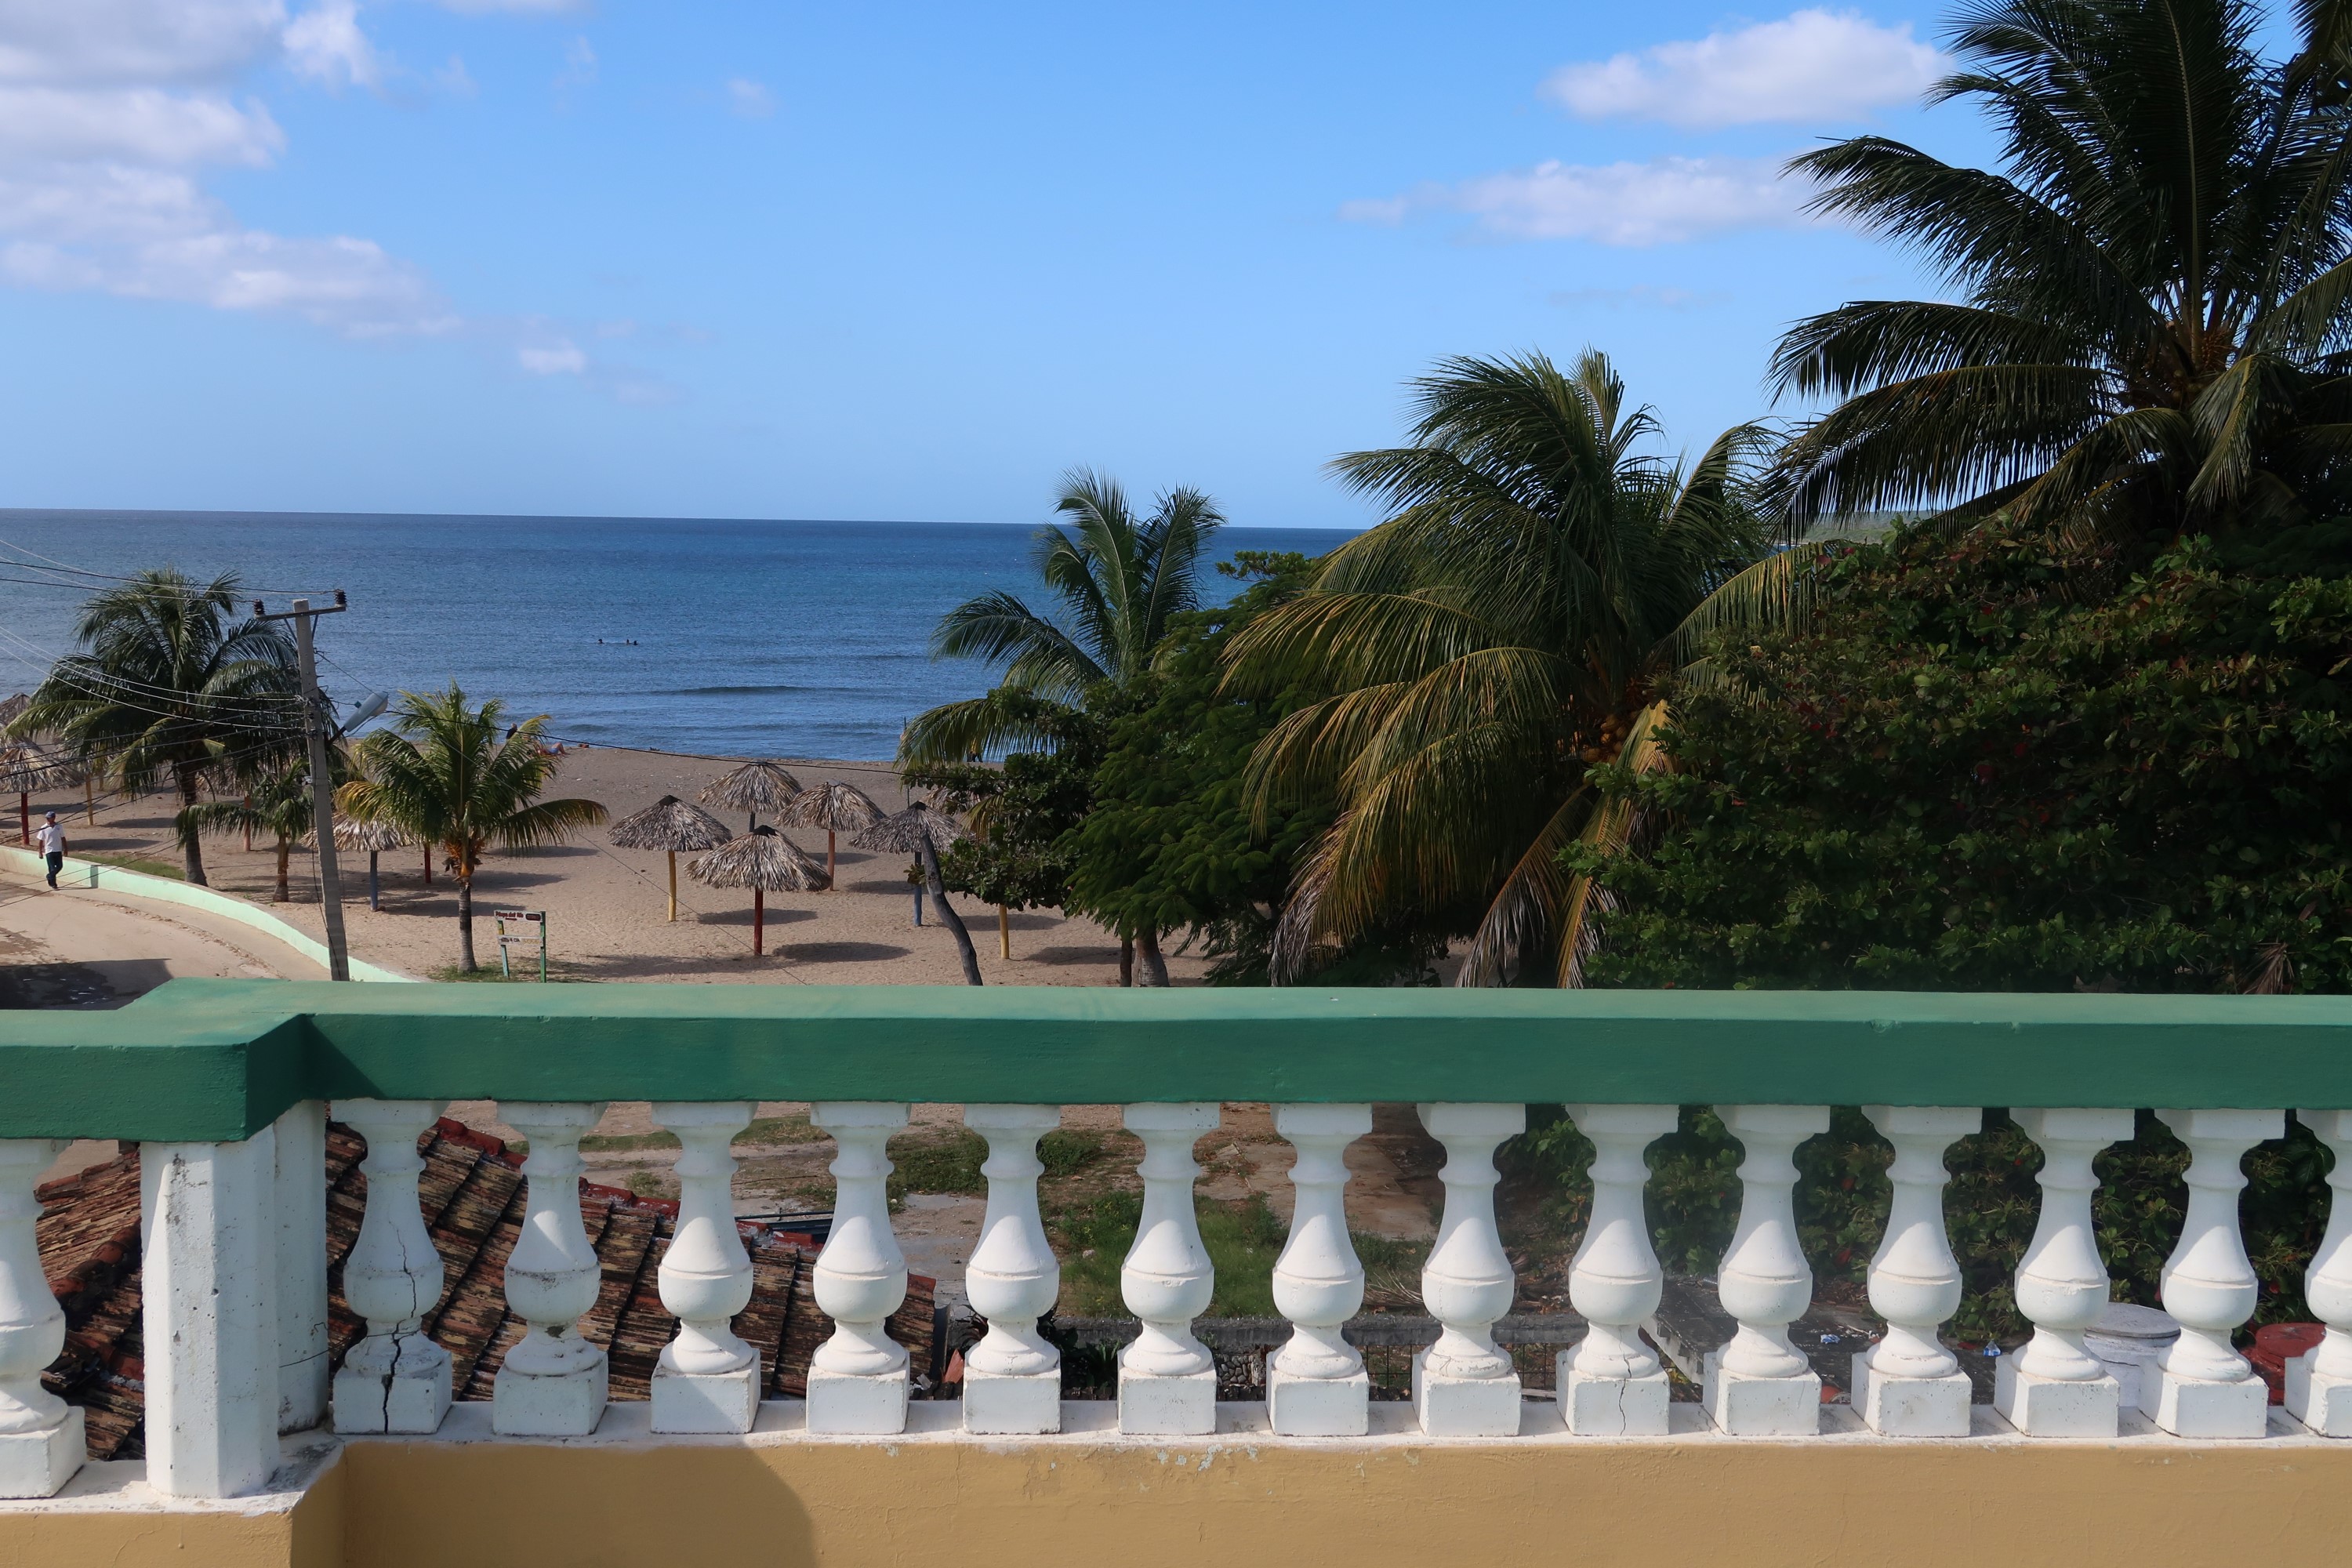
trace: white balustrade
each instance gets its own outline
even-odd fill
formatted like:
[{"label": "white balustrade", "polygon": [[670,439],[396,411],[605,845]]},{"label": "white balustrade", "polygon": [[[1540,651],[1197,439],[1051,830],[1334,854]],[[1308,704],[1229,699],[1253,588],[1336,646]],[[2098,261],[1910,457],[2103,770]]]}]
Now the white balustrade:
[{"label": "white balustrade", "polygon": [[1511,1359],[1493,1340],[1492,1324],[1510,1310],[1517,1281],[1496,1224],[1494,1152],[1503,1141],[1525,1130],[1524,1104],[1424,1103],[1416,1109],[1425,1129],[1447,1152],[1441,1177],[1446,1194],[1439,1230],[1420,1280],[1424,1307],[1441,1324],[1438,1340],[1412,1358],[1410,1389],[1421,1430],[1433,1436],[1516,1436],[1520,1425],[1521,1385]]},{"label": "white balustrade", "polygon": [[315,1427],[327,1418],[332,1348],[330,1343],[328,1259],[323,1241],[327,1214],[325,1102],[310,1100],[294,1104],[276,1121],[273,1192],[278,1364],[278,1429],[283,1434]]},{"label": "white balustrade", "polygon": [[749,1433],[755,1423],[761,1392],[759,1353],[732,1331],[731,1321],[750,1304],[755,1288],[751,1265],[735,1221],[731,1140],[750,1124],[756,1108],[751,1101],[655,1103],[651,1114],[656,1124],[677,1136],[682,1151],[674,1167],[681,1192],[677,1228],[657,1268],[657,1287],[664,1307],[679,1320],[679,1331],[661,1352],[651,1381],[651,1429],[658,1433]]},{"label": "white balustrade", "polygon": [[1039,1138],[1060,1124],[1059,1107],[1033,1104],[968,1105],[964,1122],[988,1141],[989,1155],[982,1168],[989,1184],[982,1237],[967,1267],[967,1295],[973,1310],[988,1321],[988,1332],[965,1354],[962,1414],[966,1431],[993,1434],[1042,1434],[1060,1431],[1060,1353],[1040,1335],[1037,1324],[1059,1296],[1060,1270],[1043,1227],[1036,1184],[1044,1168],[1035,1152]]},{"label": "white balustrade", "polygon": [[2118,1382],[2084,1344],[2084,1336],[2110,1302],[2110,1279],[2095,1242],[2091,1199],[2098,1185],[2093,1163],[2101,1150],[2134,1136],[2135,1116],[2128,1109],[2018,1109],[2011,1114],[2044,1154],[2044,1163],[2037,1177],[2042,1199],[2034,1234],[2019,1268],[2014,1290],[2019,1309],[2036,1327],[2023,1352],[1997,1364],[1995,1408],[2021,1432],[2033,1436],[2114,1437],[2119,1429]]},{"label": "white balustrade", "polygon": [[609,1371],[605,1351],[578,1332],[578,1321],[594,1306],[601,1282],[600,1263],[585,1235],[578,1185],[583,1169],[578,1142],[604,1116],[604,1103],[500,1101],[499,1118],[525,1136],[530,1150],[522,1169],[528,1183],[526,1216],[505,1268],[504,1291],[508,1307],[529,1326],[507,1352],[493,1383],[493,1429],[504,1435],[574,1436],[593,1434],[607,1404]]},{"label": "white balustrade", "polygon": [[1751,1105],[1722,1108],[1722,1123],[1743,1145],[1741,1210],[1735,1235],[1718,1268],[1718,1300],[1738,1326],[1732,1340],[1704,1362],[1703,1392],[1709,1415],[1722,1431],[1738,1436],[1811,1434],[1819,1430],[1820,1378],[1789,1341],[1788,1327],[1811,1303],[1812,1279],[1801,1249],[1793,1215],[1792,1191],[1798,1173],[1791,1155],[1801,1142],[1829,1129],[1828,1107]]},{"label": "white balustrade", "polygon": [[2195,1437],[2260,1437],[2267,1427],[2267,1385],[2231,1345],[2231,1333],[2252,1314],[2260,1288],[2242,1243],[2238,1195],[2246,1184],[2241,1162],[2253,1145],[2284,1134],[2284,1111],[2276,1110],[2160,1110],[2156,1113],[2193,1152],[2185,1179],[2190,1194],[2181,1237],[2160,1275],[2163,1308],[2181,1325],[2181,1336],[2158,1357],[2159,1376],[2143,1391],[2143,1408],[2159,1427],[2177,1436]]},{"label": "white balustrade", "polygon": [[1958,1310],[1963,1292],[1962,1275],[1948,1242],[1942,1197],[1948,1177],[1944,1153],[1958,1139],[1982,1131],[1981,1109],[1868,1106],[1864,1111],[1896,1151],[1888,1173],[1893,1190],[1888,1224],[1866,1272],[1869,1300],[1888,1326],[1882,1341],[1853,1357],[1850,1399],[1867,1426],[1885,1436],[1964,1436],[1969,1431],[1972,1383],[1937,1337],[1937,1329]]},{"label": "white balustrade", "polygon": [[835,1137],[838,1152],[830,1168],[837,1184],[832,1230],[814,1268],[814,1289],[817,1305],[835,1321],[835,1332],[815,1351],[808,1375],[807,1426],[814,1433],[886,1435],[903,1431],[910,1389],[909,1352],[887,1335],[886,1321],[903,1303],[908,1285],[908,1267],[890,1226],[886,1183],[893,1167],[885,1152],[889,1135],[908,1124],[908,1106],[892,1102],[819,1102],[813,1108],[812,1124]]},{"label": "white balustrade", "polygon": [[2311,1312],[2327,1326],[2320,1344],[2285,1363],[2285,1406],[2290,1415],[2324,1437],[2352,1437],[2352,1110],[2298,1110],[2294,1114],[2333,1153],[2336,1161],[2329,1173],[2330,1208],[2326,1229],[2305,1274],[2305,1299]]},{"label": "white balustrade", "polygon": [[331,1115],[357,1131],[369,1145],[361,1167],[368,1183],[362,1227],[343,1267],[343,1292],[350,1305],[367,1323],[367,1334],[349,1351],[332,1383],[333,1426],[341,1433],[428,1433],[437,1429],[452,1401],[452,1363],[448,1353],[423,1332],[422,1321],[438,1302],[446,1283],[445,1266],[423,1222],[417,1190],[422,1163],[417,1144],[446,1109],[446,1100],[353,1100],[335,1101]]},{"label": "white balustrade", "polygon": [[1641,1325],[1657,1310],[1664,1279],[1651,1241],[1643,1198],[1648,1172],[1643,1153],[1651,1142],[1676,1130],[1679,1113],[1674,1105],[1576,1105],[1567,1107],[1577,1128],[1595,1147],[1591,1171],[1592,1199],[1587,1230],[1570,1263],[1570,1301],[1590,1324],[1584,1339],[1557,1358],[1556,1384],[1567,1430],[1584,1436],[1664,1436],[1668,1430],[1669,1379],[1659,1359],[1641,1336]]},{"label": "white balustrade", "polygon": [[1199,1234],[1192,1188],[1200,1169],[1192,1154],[1196,1139],[1220,1125],[1221,1107],[1217,1102],[1137,1103],[1125,1108],[1124,1123],[1146,1146],[1139,1169],[1145,1193],[1138,1233],[1121,1268],[1122,1300],[1140,1322],[1138,1337],[1118,1354],[1118,1423],[1123,1433],[1164,1436],[1206,1435],[1215,1430],[1216,1378],[1213,1355],[1192,1333],[1191,1321],[1206,1310],[1215,1292],[1213,1268]]},{"label": "white balustrade", "polygon": [[144,1428],[149,1485],[163,1495],[225,1499],[264,1489],[278,1466],[278,1321],[275,1287],[276,1237],[272,1201],[277,1174],[274,1129],[238,1142],[142,1143],[140,1148]]},{"label": "white balustrade", "polygon": [[65,1145],[61,1140],[0,1140],[0,1499],[38,1499],[54,1495],[83,1465],[86,1443],[84,1413],[43,1389],[40,1375],[62,1350],[68,1322],[46,1280],[36,1239],[36,1224],[41,1209],[33,1194],[41,1173]]},{"label": "white balustrade", "polygon": [[1295,1205],[1287,1238],[1272,1273],[1275,1305],[1293,1326],[1292,1337],[1267,1359],[1266,1376],[1269,1425],[1279,1436],[1364,1436],[1369,1426],[1370,1380],[1360,1352],[1343,1338],[1343,1326],[1362,1305],[1365,1278],[1349,1235],[1343,1202],[1349,1173],[1344,1159],[1347,1145],[1372,1130],[1370,1104],[1286,1104],[1275,1108],[1276,1131],[1297,1152],[1290,1174]]}]

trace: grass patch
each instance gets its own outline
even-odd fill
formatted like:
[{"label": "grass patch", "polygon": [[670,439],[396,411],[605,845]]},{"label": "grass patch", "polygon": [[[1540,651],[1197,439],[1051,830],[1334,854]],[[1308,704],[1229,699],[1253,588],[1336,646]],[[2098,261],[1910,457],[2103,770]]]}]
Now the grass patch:
[{"label": "grass patch", "polygon": [[739,1143],[769,1144],[787,1144],[824,1141],[828,1135],[811,1125],[805,1115],[755,1119],[734,1141]]},{"label": "grass patch", "polygon": [[179,864],[134,855],[109,852],[76,853],[75,858],[97,862],[143,874],[172,880],[184,880],[184,867]]},{"label": "grass patch", "polygon": [[645,1170],[632,1171],[625,1179],[626,1189],[641,1199],[667,1199],[677,1195],[670,1184],[654,1172]]},{"label": "grass patch", "polygon": [[666,1131],[655,1131],[650,1132],[632,1134],[591,1134],[582,1137],[578,1146],[583,1152],[651,1150],[677,1150],[683,1146],[675,1135]]},{"label": "grass patch", "polygon": [[[1120,1265],[1133,1241],[1140,1218],[1141,1198],[1139,1194],[1110,1194],[1048,1217],[1063,1263],[1062,1315],[1086,1317],[1125,1317],[1118,1279]],[[1261,1194],[1239,1203],[1196,1202],[1196,1212],[1202,1240],[1216,1273],[1215,1291],[1205,1316],[1275,1316],[1270,1274],[1285,1241],[1284,1228]]]},{"label": "grass patch", "polygon": [[[540,984],[535,956],[527,967],[519,963],[513,975],[501,974],[494,962],[468,973],[455,963],[428,972],[432,980],[442,983]],[[597,984],[592,977],[561,963],[551,962],[547,983]]]},{"label": "grass patch", "polygon": [[1063,1128],[1045,1132],[1038,1146],[1037,1152],[1046,1177],[1068,1177],[1084,1169],[1102,1154],[1107,1136],[1102,1131]]},{"label": "grass patch", "polygon": [[943,1134],[901,1135],[890,1144],[888,1153],[896,1167],[888,1181],[888,1194],[895,1204],[909,1193],[982,1195],[987,1188],[980,1168],[987,1154],[986,1140],[968,1129],[957,1128]]}]

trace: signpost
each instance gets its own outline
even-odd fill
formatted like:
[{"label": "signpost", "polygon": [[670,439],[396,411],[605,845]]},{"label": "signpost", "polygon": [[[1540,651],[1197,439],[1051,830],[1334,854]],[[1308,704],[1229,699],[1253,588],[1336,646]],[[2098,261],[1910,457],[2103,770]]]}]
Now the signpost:
[{"label": "signpost", "polygon": [[509,921],[524,926],[536,927],[539,953],[539,978],[541,983],[547,982],[547,927],[545,911],[532,911],[521,910],[499,910],[493,912],[497,925],[502,976],[511,979],[509,949],[513,944],[529,944],[534,939],[523,932],[509,934],[507,928]]}]

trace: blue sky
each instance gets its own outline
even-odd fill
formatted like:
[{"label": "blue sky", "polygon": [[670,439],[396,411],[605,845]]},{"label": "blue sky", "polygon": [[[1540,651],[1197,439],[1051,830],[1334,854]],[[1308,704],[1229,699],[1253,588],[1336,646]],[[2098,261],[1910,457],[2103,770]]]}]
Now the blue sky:
[{"label": "blue sky", "polygon": [[1604,347],[1684,445],[1765,411],[1764,356],[1785,322],[1843,300],[1930,287],[1889,247],[1801,219],[1776,162],[1826,137],[1876,129],[1976,163],[1990,149],[1969,110],[1919,110],[1939,7],[1734,11],[1696,5],[928,5],[415,0],[0,0],[0,325],[12,363],[0,386],[0,505],[1035,521],[1063,468],[1096,464],[1142,489],[1181,481],[1209,489],[1238,524],[1360,527],[1373,519],[1320,473],[1329,455],[1396,438],[1407,379],[1442,354]]}]

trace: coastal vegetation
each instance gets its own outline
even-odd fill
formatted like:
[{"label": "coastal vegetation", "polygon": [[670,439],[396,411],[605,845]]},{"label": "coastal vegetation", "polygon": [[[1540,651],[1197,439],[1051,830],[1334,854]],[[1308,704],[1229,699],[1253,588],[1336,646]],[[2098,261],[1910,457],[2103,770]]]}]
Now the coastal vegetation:
[{"label": "coastal vegetation", "polygon": [[[314,800],[308,758],[290,759],[253,781],[249,789],[239,798],[210,800],[182,808],[173,822],[183,844],[205,833],[240,832],[267,834],[274,842],[276,867],[273,903],[289,901],[290,857],[294,847],[315,834]],[[339,747],[330,752],[331,773],[338,784],[345,777]]]},{"label": "coastal vegetation", "polygon": [[393,710],[390,728],[369,736],[355,747],[356,775],[338,791],[336,806],[353,819],[387,823],[415,842],[440,848],[458,882],[459,971],[477,971],[472,925],[474,877],[488,849],[524,849],[564,842],[579,831],[607,820],[600,803],[578,798],[541,799],[555,771],[555,760],[543,740],[544,716],[506,724],[504,704],[494,699],[476,705],[454,681],[445,692],[405,692]]},{"label": "coastal vegetation", "polygon": [[[241,589],[232,574],[198,584],[169,565],[143,571],[89,599],[74,630],[79,650],[59,659],[8,729],[14,734],[52,733],[87,770],[110,775],[125,790],[173,789],[184,812],[196,807],[207,775],[242,781],[265,773],[300,750],[294,642],[278,624],[235,616]],[[182,833],[183,878],[192,885],[207,885],[200,838]]]}]

